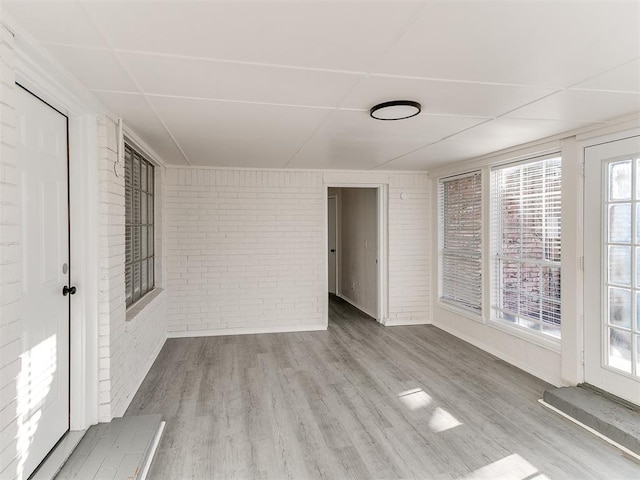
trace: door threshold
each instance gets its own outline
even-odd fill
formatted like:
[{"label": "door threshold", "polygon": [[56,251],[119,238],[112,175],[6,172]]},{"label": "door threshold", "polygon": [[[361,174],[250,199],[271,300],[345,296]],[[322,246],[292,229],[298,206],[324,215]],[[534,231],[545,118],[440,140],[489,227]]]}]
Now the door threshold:
[{"label": "door threshold", "polygon": [[86,430],[80,431],[69,431],[65,434],[35,471],[29,478],[29,480],[53,480],[77,446],[85,434]]}]

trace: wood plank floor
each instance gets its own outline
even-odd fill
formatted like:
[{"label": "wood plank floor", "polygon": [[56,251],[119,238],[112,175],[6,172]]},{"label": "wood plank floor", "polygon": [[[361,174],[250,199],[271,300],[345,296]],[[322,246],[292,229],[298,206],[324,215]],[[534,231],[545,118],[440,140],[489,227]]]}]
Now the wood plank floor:
[{"label": "wood plank floor", "polygon": [[337,298],[330,301],[329,331],[180,339],[169,339],[127,411],[127,415],[162,414],[166,428],[148,478],[161,480],[198,479],[468,479],[472,478],[528,480],[557,479],[640,479],[640,463],[537,403],[547,384],[432,326],[384,327]]}]

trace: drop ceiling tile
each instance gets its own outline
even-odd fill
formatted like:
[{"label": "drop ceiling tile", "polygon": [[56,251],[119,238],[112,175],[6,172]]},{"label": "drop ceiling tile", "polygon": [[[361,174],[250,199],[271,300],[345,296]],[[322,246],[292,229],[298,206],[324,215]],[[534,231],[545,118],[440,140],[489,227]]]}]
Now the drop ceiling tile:
[{"label": "drop ceiling tile", "polygon": [[390,170],[427,170],[457,161],[470,159],[515,146],[590,125],[592,123],[549,120],[536,120],[514,119],[503,117],[477,126],[468,130],[409,154],[398,158],[384,165],[379,169]]},{"label": "drop ceiling tile", "polygon": [[420,6],[413,2],[167,2],[128,1],[87,3],[87,8],[117,49],[168,53],[231,60],[353,70],[366,70],[414,16]]},{"label": "drop ceiling tile", "polygon": [[162,97],[151,97],[151,101],[194,165],[269,168],[282,168],[327,116],[330,111],[324,109],[236,103]]},{"label": "drop ceiling tile", "polygon": [[378,103],[395,99],[408,99],[420,102],[424,113],[451,115],[494,117],[550,94],[558,90],[549,88],[512,86],[417,79],[381,76],[374,75],[362,81],[354,91],[348,96],[343,105],[344,107],[366,109]]},{"label": "drop ceiling tile", "polygon": [[146,93],[203,98],[300,105],[336,107],[362,75],[253,65],[140,54],[120,53],[121,57]]},{"label": "drop ceiling tile", "polygon": [[568,86],[638,57],[640,53],[639,18],[640,2],[521,2],[493,1],[489,2],[429,2],[413,26],[387,54],[373,72],[435,78],[560,87]]},{"label": "drop ceiling tile", "polygon": [[455,142],[448,140],[443,141],[424,148],[405,156],[398,158],[379,167],[377,170],[416,171],[427,171],[430,169],[443,164],[464,160],[476,156],[477,148],[465,142]]},{"label": "drop ceiling tile", "polygon": [[378,121],[369,117],[368,111],[360,111],[340,110],[333,113],[327,122],[315,133],[313,137],[299,152],[289,166],[293,168],[363,169],[373,168],[399,155],[406,153],[487,120],[475,117],[459,117],[422,114],[402,121]]},{"label": "drop ceiling tile", "polygon": [[565,90],[521,108],[507,115],[510,118],[518,118],[579,121],[592,122],[602,121],[630,114],[640,111],[640,94],[630,93],[619,93],[571,90]]},{"label": "drop ceiling tile", "polygon": [[113,113],[122,118],[125,124],[129,127],[158,154],[165,163],[173,165],[184,165],[188,163],[156,116],[143,96],[138,94],[128,94],[109,92],[96,92],[95,94]]},{"label": "drop ceiling tile", "polygon": [[88,89],[98,89],[137,92],[136,86],[119,63],[115,55],[109,51],[50,45],[46,47],[52,55]]},{"label": "drop ceiling tile", "polygon": [[579,84],[575,85],[574,89],[579,89],[630,92],[636,92],[640,93],[640,59],[631,62]]},{"label": "drop ceiling tile", "polygon": [[73,1],[35,1],[13,0],[2,0],[2,6],[9,15],[13,18],[39,42],[51,42],[90,47],[105,48],[106,44],[98,32],[89,21],[79,2]]}]

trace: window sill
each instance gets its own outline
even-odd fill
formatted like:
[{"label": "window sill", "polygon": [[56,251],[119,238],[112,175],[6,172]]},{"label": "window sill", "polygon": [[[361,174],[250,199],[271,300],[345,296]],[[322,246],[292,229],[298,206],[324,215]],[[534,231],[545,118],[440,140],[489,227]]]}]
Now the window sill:
[{"label": "window sill", "polygon": [[144,309],[158,297],[164,290],[156,287],[135,303],[127,308],[126,313],[126,322],[130,322],[134,320],[137,315],[141,313]]},{"label": "window sill", "polygon": [[474,313],[473,311],[460,307],[448,302],[445,300],[439,299],[437,302],[437,306],[442,309],[450,312],[467,318],[476,322],[484,324],[483,317],[481,313]]},{"label": "window sill", "polygon": [[489,326],[508,334],[514,336],[551,351],[555,353],[561,353],[561,339],[559,339],[535,332],[500,319],[493,318],[488,321]]}]

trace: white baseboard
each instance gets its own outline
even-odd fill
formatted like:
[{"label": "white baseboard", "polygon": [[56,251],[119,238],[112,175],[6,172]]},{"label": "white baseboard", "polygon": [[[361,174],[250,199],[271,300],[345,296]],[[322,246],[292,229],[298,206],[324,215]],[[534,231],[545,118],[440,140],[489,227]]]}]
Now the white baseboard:
[{"label": "white baseboard", "polygon": [[516,367],[554,386],[559,387],[564,385],[561,379],[547,375],[546,373],[541,372],[527,364],[518,360],[514,359],[507,355],[473,338],[459,332],[447,326],[436,324],[432,324],[436,327],[482,350],[487,352]]},{"label": "white baseboard", "polygon": [[322,331],[327,330],[327,324],[295,325],[280,326],[258,327],[248,327],[206,330],[188,331],[172,332],[168,332],[168,338],[181,338],[198,337],[213,336],[244,335],[274,333],[288,333],[310,331]]},{"label": "white baseboard", "polygon": [[405,319],[397,320],[388,319],[384,324],[386,327],[399,326],[423,325],[428,325],[431,323],[426,320],[418,320],[420,319],[410,320],[412,319],[404,320]]}]

